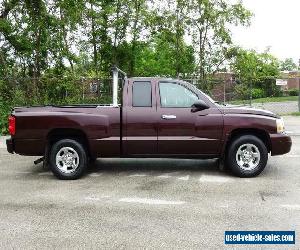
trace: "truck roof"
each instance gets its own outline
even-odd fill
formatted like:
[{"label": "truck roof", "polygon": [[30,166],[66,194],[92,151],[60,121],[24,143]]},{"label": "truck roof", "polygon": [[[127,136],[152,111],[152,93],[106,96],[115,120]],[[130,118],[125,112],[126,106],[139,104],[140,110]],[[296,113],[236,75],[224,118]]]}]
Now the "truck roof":
[{"label": "truck roof", "polygon": [[134,80],[167,80],[171,81],[169,80],[174,80],[178,81],[179,79],[170,78],[164,77],[131,77],[127,79]]},{"label": "truck roof", "polygon": [[139,81],[154,81],[152,80],[159,81],[174,81],[184,83],[188,83],[187,81],[180,79],[173,78],[161,77],[132,77],[128,78],[128,80]]}]

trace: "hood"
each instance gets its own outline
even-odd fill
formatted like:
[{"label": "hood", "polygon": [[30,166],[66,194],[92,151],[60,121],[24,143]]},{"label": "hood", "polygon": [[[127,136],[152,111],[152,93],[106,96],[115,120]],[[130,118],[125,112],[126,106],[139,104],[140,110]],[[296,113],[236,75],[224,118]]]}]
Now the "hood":
[{"label": "hood", "polygon": [[225,106],[220,108],[223,113],[226,114],[248,114],[265,116],[270,117],[276,118],[280,118],[278,115],[272,112],[267,110],[259,109],[243,106],[237,106],[234,105],[230,106]]}]

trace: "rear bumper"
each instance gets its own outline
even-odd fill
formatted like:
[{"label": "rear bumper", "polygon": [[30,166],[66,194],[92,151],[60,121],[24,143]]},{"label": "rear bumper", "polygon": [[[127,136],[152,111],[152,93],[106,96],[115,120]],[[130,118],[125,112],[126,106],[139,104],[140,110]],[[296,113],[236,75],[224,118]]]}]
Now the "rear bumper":
[{"label": "rear bumper", "polygon": [[279,134],[272,134],[270,135],[271,143],[271,155],[280,155],[288,153],[291,149],[292,143],[291,137],[287,135],[282,133]]},{"label": "rear bumper", "polygon": [[14,153],[14,144],[13,139],[9,138],[11,139],[7,139],[6,141],[7,151],[12,154]]}]

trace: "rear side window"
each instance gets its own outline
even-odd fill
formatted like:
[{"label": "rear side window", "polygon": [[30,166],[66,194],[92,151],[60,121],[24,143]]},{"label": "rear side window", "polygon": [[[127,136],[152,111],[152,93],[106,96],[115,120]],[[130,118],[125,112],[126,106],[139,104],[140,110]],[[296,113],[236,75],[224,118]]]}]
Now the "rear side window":
[{"label": "rear side window", "polygon": [[135,107],[152,107],[152,89],[151,82],[145,82],[139,81],[133,83],[132,96],[133,97],[132,102],[132,106]]}]

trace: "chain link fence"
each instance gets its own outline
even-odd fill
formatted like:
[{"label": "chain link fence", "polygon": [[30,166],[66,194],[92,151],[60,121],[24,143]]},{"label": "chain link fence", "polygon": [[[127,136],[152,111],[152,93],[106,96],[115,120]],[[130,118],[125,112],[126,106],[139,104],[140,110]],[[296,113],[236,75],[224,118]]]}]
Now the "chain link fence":
[{"label": "chain link fence", "polygon": [[[41,78],[37,79],[33,78],[12,78],[4,78],[0,79],[1,94],[2,99],[11,100],[14,105],[31,105],[54,104],[92,103],[96,103],[103,104],[112,103],[112,78],[75,78],[71,77]],[[278,102],[279,99],[288,101],[297,102],[297,97],[299,94],[299,89],[293,88],[287,89],[280,86],[276,86],[275,79],[267,79],[261,87],[254,84],[247,84],[242,82],[233,75],[221,72],[218,76],[209,78],[204,81],[197,78],[189,78],[181,79],[194,85],[220,103],[226,104],[247,105],[251,105],[264,107],[267,102]]]},{"label": "chain link fence", "polygon": [[257,80],[249,80],[248,82],[244,82],[231,74],[225,73],[219,73],[218,77],[208,79],[204,82],[196,78],[183,79],[195,85],[200,89],[211,96],[215,100],[223,104],[232,104],[252,106],[267,107],[267,103],[276,103],[280,102],[285,103],[293,102],[293,108],[286,109],[288,111],[294,112],[298,111],[296,103],[298,99],[300,82],[299,78],[297,79],[287,79],[287,85],[283,86],[277,86],[275,77],[264,78],[263,81],[257,82]]},{"label": "chain link fence", "polygon": [[37,79],[33,78],[6,78],[0,79],[1,94],[1,98],[11,102],[16,105],[31,105],[54,104],[92,103],[112,103],[112,79],[108,78],[103,79],[93,78],[81,78],[63,77],[61,78],[41,78]]}]

